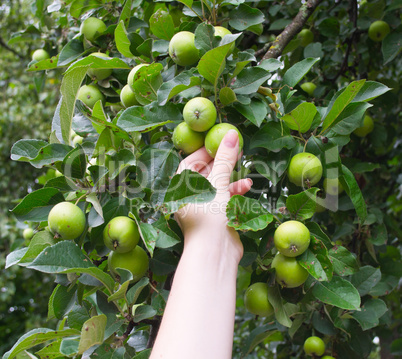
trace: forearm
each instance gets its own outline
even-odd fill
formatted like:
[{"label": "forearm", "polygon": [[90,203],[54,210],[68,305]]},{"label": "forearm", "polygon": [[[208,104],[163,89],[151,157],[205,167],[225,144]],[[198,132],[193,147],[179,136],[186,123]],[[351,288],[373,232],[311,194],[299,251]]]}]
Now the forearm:
[{"label": "forearm", "polygon": [[[234,254],[230,239],[210,238],[193,238],[187,241],[183,254],[175,274],[174,280],[160,329],[150,359],[162,358],[169,359],[195,359],[199,358],[220,359],[231,358],[234,326],[237,266],[241,256]],[[215,241],[220,241],[217,246]]]}]

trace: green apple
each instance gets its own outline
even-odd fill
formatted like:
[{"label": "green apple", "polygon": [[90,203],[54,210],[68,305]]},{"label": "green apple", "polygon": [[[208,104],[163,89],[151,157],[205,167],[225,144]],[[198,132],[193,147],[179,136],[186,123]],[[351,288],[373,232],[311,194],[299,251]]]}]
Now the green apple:
[{"label": "green apple", "polygon": [[105,98],[104,96],[97,86],[93,85],[83,85],[79,90],[77,98],[90,108],[92,109],[97,101],[101,100],[103,104],[105,102]]},{"label": "green apple", "polygon": [[336,359],[334,357],[330,356],[326,356],[328,355],[321,357],[321,359]]},{"label": "green apple", "polygon": [[24,239],[29,241],[30,240],[31,240],[34,235],[34,232],[32,228],[25,228],[23,232],[23,237]]},{"label": "green apple", "polygon": [[[103,80],[110,76],[112,73],[112,69],[94,69],[90,68],[88,71],[89,76],[98,80]],[[99,52],[95,52],[93,53],[92,53],[88,56],[102,57],[100,58],[110,59],[106,54]]]},{"label": "green apple", "polygon": [[299,39],[301,47],[305,47],[309,44],[313,42],[314,38],[314,34],[308,29],[304,29],[302,30],[301,30],[297,37]]},{"label": "green apple", "polygon": [[97,37],[104,32],[105,32],[107,28],[105,24],[102,20],[93,17],[89,17],[83,21],[80,28],[80,32],[84,35],[86,39],[92,42]]},{"label": "green apple", "polygon": [[51,58],[50,57],[49,53],[46,50],[42,49],[38,49],[34,51],[32,55],[32,60],[39,61],[47,59]]},{"label": "green apple", "polygon": [[208,132],[205,139],[205,147],[208,153],[211,157],[215,157],[218,150],[220,144],[222,140],[228,131],[232,129],[238,131],[239,141],[239,152],[241,152],[243,145],[243,138],[239,130],[234,126],[228,123],[221,123],[212,127]]},{"label": "green apple", "polygon": [[175,34],[171,39],[169,45],[169,54],[173,61],[177,64],[181,66],[189,66],[195,64],[199,59],[199,50],[195,47],[194,34],[188,31],[182,31]]},{"label": "green apple", "polygon": [[312,337],[307,338],[305,342],[304,343],[304,350],[307,355],[316,356],[321,356],[324,354],[325,350],[325,344],[322,339],[316,336],[310,336]]},{"label": "green apple", "polygon": [[376,42],[381,42],[385,37],[387,35],[390,33],[390,28],[388,24],[384,21],[378,20],[380,21],[376,21],[371,24],[368,31],[368,35],[370,39]]},{"label": "green apple", "polygon": [[279,252],[286,256],[291,257],[295,257],[305,252],[309,246],[310,242],[310,233],[307,227],[303,223],[294,220],[290,220],[283,223],[275,230],[274,236],[274,240],[275,246]]},{"label": "green apple", "polygon": [[363,120],[363,125],[353,131],[354,134],[359,137],[365,137],[374,130],[374,123],[371,117],[367,115],[366,114]]},{"label": "green apple", "polygon": [[134,91],[134,87],[133,86],[135,79],[134,77],[137,72],[141,67],[145,66],[149,66],[149,64],[138,64],[140,65],[136,65],[130,72],[127,79],[127,83],[130,87],[131,90]]},{"label": "green apple", "polygon": [[[223,39],[225,35],[229,35],[233,34],[226,28],[221,26],[216,26],[214,27],[215,31],[214,36],[218,36],[222,39]],[[227,56],[229,56],[234,51],[235,47],[235,42],[232,42],[232,43],[228,52]]]},{"label": "green apple", "polygon": [[291,182],[298,186],[312,186],[319,182],[322,176],[323,168],[320,160],[314,155],[310,153],[304,152],[303,153],[299,153],[292,157],[289,165],[288,172],[288,177]]},{"label": "green apple", "polygon": [[108,267],[111,273],[114,277],[118,276],[117,268],[120,268],[128,270],[133,274],[133,280],[137,281],[143,277],[148,269],[149,265],[149,259],[144,249],[139,246],[137,246],[131,250],[127,252],[121,253],[112,251],[108,257]]},{"label": "green apple", "polygon": [[284,287],[292,288],[297,287],[303,284],[308,278],[309,274],[297,261],[296,257],[287,257],[282,254],[279,251],[274,258],[271,265],[275,269],[276,281]]},{"label": "green apple", "polygon": [[136,98],[134,93],[131,89],[129,85],[127,83],[122,89],[120,94],[120,98],[123,105],[126,108],[133,106],[137,106],[140,105]]},{"label": "green apple", "polygon": [[343,192],[344,189],[338,178],[325,178],[323,182],[323,185],[325,192],[331,195],[337,195]]},{"label": "green apple", "polygon": [[84,138],[78,135],[77,135],[75,136],[74,137],[72,143],[72,144],[74,147],[78,144],[82,144]]},{"label": "green apple", "polygon": [[183,151],[186,155],[193,153],[204,145],[204,139],[205,137],[203,133],[194,131],[188,126],[186,122],[182,122],[175,128],[173,133],[172,140],[175,147],[176,148]]},{"label": "green apple", "polygon": [[310,82],[306,82],[302,84],[301,87],[309,96],[313,96],[314,90],[315,90],[317,86],[314,83]]},{"label": "green apple", "polygon": [[50,230],[56,237],[66,240],[74,239],[80,236],[83,232],[85,228],[86,224],[86,220],[85,215],[81,209],[77,206],[69,202],[60,202],[52,208],[48,216],[48,223]]},{"label": "green apple", "polygon": [[244,298],[244,303],[247,310],[251,313],[258,316],[265,317],[269,316],[274,313],[274,308],[270,303],[268,299],[268,291],[269,289],[267,283],[258,282],[249,286],[245,293]]},{"label": "green apple", "polygon": [[183,110],[183,117],[185,121],[192,130],[199,132],[203,132],[209,130],[215,123],[217,116],[217,112],[213,102],[206,98],[202,97],[195,97],[186,103]]},{"label": "green apple", "polygon": [[140,236],[138,228],[136,222],[130,218],[125,216],[119,216],[114,218],[108,223],[104,229],[103,234],[104,244],[110,249],[119,253],[123,253],[131,251],[138,244]]}]

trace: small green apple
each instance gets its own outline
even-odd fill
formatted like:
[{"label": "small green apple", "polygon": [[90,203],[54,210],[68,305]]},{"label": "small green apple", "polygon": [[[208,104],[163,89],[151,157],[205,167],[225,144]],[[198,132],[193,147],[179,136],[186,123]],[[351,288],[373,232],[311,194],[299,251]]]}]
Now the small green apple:
[{"label": "small green apple", "polygon": [[93,85],[83,85],[79,90],[77,98],[90,108],[92,109],[97,101],[101,100],[103,104],[105,102],[105,98],[104,96],[97,86]]},{"label": "small green apple", "polygon": [[317,86],[314,83],[310,82],[306,82],[302,84],[301,87],[309,96],[313,96],[313,94]]},{"label": "small green apple", "polygon": [[258,282],[249,286],[245,293],[244,298],[244,303],[247,310],[251,313],[258,316],[265,317],[269,316],[274,313],[274,308],[270,303],[268,299],[268,293],[269,289],[267,283]]},{"label": "small green apple", "polygon": [[303,223],[294,220],[290,220],[283,223],[275,230],[274,236],[274,240],[275,246],[279,252],[286,256],[291,257],[295,257],[305,252],[309,246],[310,242],[310,233],[307,227]]},{"label": "small green apple", "polygon": [[195,47],[194,34],[188,31],[182,31],[175,34],[171,39],[169,45],[169,54],[173,61],[177,64],[181,66],[189,66],[195,64],[199,59],[199,50]]},{"label": "small green apple", "polygon": [[134,87],[133,86],[135,79],[134,77],[137,72],[141,67],[145,66],[149,66],[149,64],[138,64],[140,65],[136,65],[130,72],[127,79],[127,83],[130,87],[131,90],[134,91]]},{"label": "small green apple", "polygon": [[390,28],[388,24],[384,21],[378,20],[380,21],[376,21],[371,24],[368,31],[368,35],[370,39],[376,42],[381,42],[385,37],[387,35],[390,33]]},{"label": "small green apple", "polygon": [[[103,80],[110,76],[112,73],[112,69],[94,69],[90,68],[88,71],[89,76],[98,80]],[[106,54],[99,52],[95,52],[93,53],[92,53],[88,56],[102,57],[100,58],[110,59]]]},{"label": "small green apple", "polygon": [[130,218],[125,216],[119,216],[114,218],[108,223],[104,229],[103,234],[104,244],[110,249],[119,253],[123,253],[131,251],[138,243],[140,237],[138,228],[136,222]]},{"label": "small green apple", "polygon": [[105,32],[107,28],[105,24],[102,20],[93,17],[89,17],[83,21],[80,28],[80,32],[84,35],[86,39],[92,42],[97,37],[104,32]]},{"label": "small green apple", "polygon": [[299,39],[301,47],[305,47],[309,44],[312,43],[314,39],[314,35],[311,30],[307,29],[302,29],[304,30],[301,30],[297,37]]},{"label": "small green apple", "polygon": [[299,153],[292,157],[289,165],[288,172],[288,177],[291,182],[298,186],[303,186],[305,185],[310,186],[314,185],[319,182],[322,176],[323,168],[320,160],[314,155],[310,153],[305,152]]},{"label": "small green apple", "polygon": [[83,141],[84,138],[78,135],[77,135],[75,136],[74,137],[72,143],[72,144],[74,147],[78,144],[80,144],[81,145]]},{"label": "small green apple", "polygon": [[117,268],[120,268],[128,270],[133,274],[133,280],[137,281],[143,277],[148,269],[149,265],[149,259],[144,249],[139,246],[137,246],[131,250],[127,252],[121,253],[112,251],[108,257],[108,266],[111,273],[115,278],[118,276]]},{"label": "small green apple", "polygon": [[32,55],[32,60],[39,61],[47,59],[51,58],[50,57],[49,53],[46,50],[42,49],[38,49],[34,51]]},{"label": "small green apple", "polygon": [[215,157],[218,150],[220,144],[227,132],[232,129],[238,131],[239,141],[239,152],[241,152],[243,145],[243,138],[239,130],[234,126],[228,123],[221,123],[212,127],[208,132],[205,139],[205,147],[208,153],[211,157]]},{"label": "small green apple", "polygon": [[325,178],[323,182],[323,185],[325,192],[331,195],[337,195],[343,192],[344,189],[338,178]]},{"label": "small green apple", "polygon": [[30,240],[31,240],[34,235],[34,232],[32,228],[25,228],[23,232],[23,237],[24,239],[29,241]]},{"label": "small green apple", "polygon": [[363,120],[363,125],[353,131],[354,134],[359,137],[365,137],[374,130],[374,123],[371,117],[367,115],[366,114]]},{"label": "small green apple", "polygon": [[127,83],[122,89],[120,94],[120,98],[123,105],[126,108],[133,106],[137,106],[140,105],[136,98],[134,93],[131,89],[129,85]]},{"label": "small green apple", "polygon": [[307,338],[304,344],[304,350],[307,355],[316,356],[321,356],[324,354],[325,350],[325,344],[322,339],[316,336],[312,336],[308,338]]},{"label": "small green apple", "polygon": [[321,359],[336,359],[334,357],[330,356],[326,356],[328,355],[321,357]]},{"label": "small green apple", "polygon": [[[218,36],[222,39],[223,39],[225,35],[229,35],[233,34],[226,28],[221,26],[216,26],[214,27],[215,31],[214,36]],[[235,47],[235,42],[232,42],[232,43],[228,52],[227,55],[228,57],[234,51]]]},{"label": "small green apple", "polygon": [[296,257],[287,257],[282,254],[279,251],[274,258],[271,265],[275,270],[275,276],[278,283],[284,287],[293,288],[297,287],[303,284],[308,278],[309,274],[297,261]]},{"label": "small green apple", "polygon": [[172,140],[175,147],[176,148],[183,151],[186,155],[193,153],[204,145],[204,139],[205,137],[203,133],[194,131],[188,126],[186,122],[182,122],[175,128],[173,133]]},{"label": "small green apple", "polygon": [[215,123],[217,116],[217,112],[213,102],[206,98],[202,97],[196,97],[187,102],[183,110],[183,117],[185,121],[192,130],[199,132],[203,132],[209,130]]},{"label": "small green apple", "polygon": [[86,221],[85,215],[81,209],[77,206],[69,202],[60,202],[52,208],[48,216],[48,223],[50,230],[55,236],[65,240],[75,239],[81,235],[85,229]]}]

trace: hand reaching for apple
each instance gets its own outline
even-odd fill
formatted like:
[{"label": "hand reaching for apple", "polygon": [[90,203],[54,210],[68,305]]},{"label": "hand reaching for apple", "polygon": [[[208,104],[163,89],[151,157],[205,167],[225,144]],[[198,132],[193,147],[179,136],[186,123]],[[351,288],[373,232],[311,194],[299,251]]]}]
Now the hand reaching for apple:
[{"label": "hand reaching for apple", "polygon": [[216,238],[217,233],[222,240],[226,239],[230,239],[229,244],[235,248],[235,252],[240,261],[243,249],[237,233],[233,228],[227,227],[226,206],[231,196],[237,194],[243,194],[250,190],[252,183],[251,179],[242,179],[234,183],[230,183],[230,176],[237,161],[239,156],[239,139],[237,131],[229,130],[219,146],[215,159],[210,156],[204,146],[195,152],[182,161],[177,172],[179,173],[186,169],[198,172],[206,177],[213,185],[216,189],[217,193],[213,201],[207,203],[197,204],[189,204],[176,213],[176,219],[182,229],[185,239],[185,246],[195,237],[200,237],[196,234],[203,233],[203,241]]}]

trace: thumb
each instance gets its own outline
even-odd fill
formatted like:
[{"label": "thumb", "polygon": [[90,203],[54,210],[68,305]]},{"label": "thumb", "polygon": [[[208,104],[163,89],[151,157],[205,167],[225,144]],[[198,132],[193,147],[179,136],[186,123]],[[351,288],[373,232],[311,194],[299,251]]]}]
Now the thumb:
[{"label": "thumb", "polygon": [[209,177],[212,185],[218,189],[224,189],[228,187],[230,182],[230,176],[238,159],[239,145],[239,139],[238,134],[236,130],[229,130],[224,137],[221,142],[215,157],[213,168]]}]

